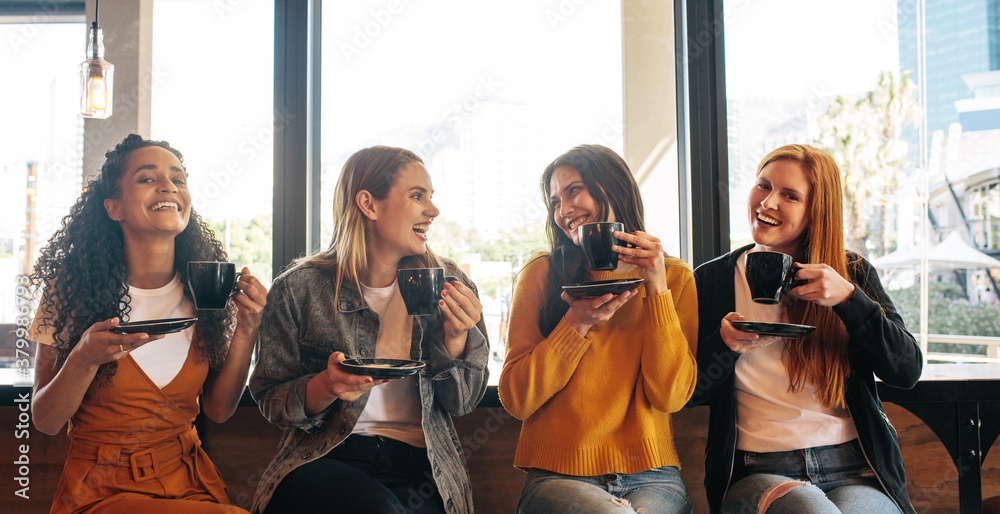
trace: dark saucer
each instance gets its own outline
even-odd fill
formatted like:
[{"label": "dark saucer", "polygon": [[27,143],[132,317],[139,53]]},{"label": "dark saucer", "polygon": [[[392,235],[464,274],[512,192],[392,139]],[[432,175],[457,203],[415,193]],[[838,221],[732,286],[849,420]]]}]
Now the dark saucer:
[{"label": "dark saucer", "polygon": [[413,374],[424,368],[426,364],[420,361],[393,359],[367,358],[369,359],[346,359],[341,364],[351,374],[370,376],[374,379],[392,379],[403,378]]},{"label": "dark saucer", "polygon": [[742,321],[732,321],[733,327],[741,331],[755,333],[759,335],[782,337],[788,338],[808,334],[815,330],[814,326],[780,323],[756,322]]},{"label": "dark saucer", "polygon": [[593,298],[602,296],[609,293],[616,295],[635,289],[644,281],[640,278],[622,279],[598,281],[581,284],[568,285],[562,286],[564,291],[577,298]]},{"label": "dark saucer", "polygon": [[197,318],[170,318],[166,319],[150,320],[121,323],[116,327],[109,330],[110,332],[120,334],[146,333],[150,335],[156,335],[167,334],[181,331],[193,325],[197,320]]}]

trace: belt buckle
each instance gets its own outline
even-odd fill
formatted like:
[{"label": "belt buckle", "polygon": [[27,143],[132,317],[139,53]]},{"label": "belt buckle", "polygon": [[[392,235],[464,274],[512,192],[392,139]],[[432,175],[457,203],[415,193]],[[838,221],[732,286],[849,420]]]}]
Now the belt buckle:
[{"label": "belt buckle", "polygon": [[[142,482],[158,476],[159,472],[158,461],[156,457],[154,449],[149,449],[135,453],[129,456],[131,465],[132,477],[135,482]],[[151,469],[151,472],[144,472],[148,469]]]}]

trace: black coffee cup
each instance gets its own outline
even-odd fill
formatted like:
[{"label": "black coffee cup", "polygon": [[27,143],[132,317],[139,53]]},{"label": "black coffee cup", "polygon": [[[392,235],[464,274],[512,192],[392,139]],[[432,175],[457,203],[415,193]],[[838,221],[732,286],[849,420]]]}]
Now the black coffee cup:
[{"label": "black coffee cup", "polygon": [[615,238],[612,233],[616,231],[624,232],[624,224],[619,222],[602,222],[598,223],[589,223],[577,227],[580,245],[587,259],[588,267],[592,270],[613,270],[617,268],[618,260],[618,254],[612,249],[612,245],[627,246],[626,242]]},{"label": "black coffee cup", "polygon": [[398,286],[409,315],[421,316],[438,314],[438,305],[445,282],[457,280],[456,276],[444,276],[444,268],[437,267],[435,268],[417,268],[401,269],[397,271]]},{"label": "black coffee cup", "polygon": [[225,309],[229,298],[239,292],[235,284],[243,272],[236,272],[236,267],[234,263],[221,261],[192,261],[187,263],[187,277],[188,285],[194,298],[195,308],[199,310],[214,310]]},{"label": "black coffee cup", "polygon": [[762,251],[754,251],[746,254],[745,269],[745,274],[752,298],[754,302],[765,304],[775,304],[780,302],[783,294],[798,284],[794,279],[793,258],[789,255],[780,252]]}]

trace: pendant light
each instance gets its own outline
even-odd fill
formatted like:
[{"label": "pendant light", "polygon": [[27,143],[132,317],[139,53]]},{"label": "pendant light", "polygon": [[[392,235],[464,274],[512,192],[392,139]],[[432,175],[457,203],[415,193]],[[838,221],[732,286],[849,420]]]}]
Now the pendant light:
[{"label": "pendant light", "polygon": [[81,65],[81,109],[80,116],[86,118],[105,119],[111,116],[113,105],[113,79],[114,65],[104,59],[103,31],[99,27],[98,23],[99,11],[99,0],[95,4],[95,20],[89,29],[86,50],[86,59]]}]

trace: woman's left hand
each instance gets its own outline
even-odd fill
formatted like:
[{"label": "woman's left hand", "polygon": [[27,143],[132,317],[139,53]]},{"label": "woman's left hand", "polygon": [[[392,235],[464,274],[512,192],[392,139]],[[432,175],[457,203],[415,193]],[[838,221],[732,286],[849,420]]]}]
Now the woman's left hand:
[{"label": "woman's left hand", "polygon": [[464,353],[467,334],[481,319],[483,309],[481,303],[472,290],[467,287],[459,281],[454,280],[445,283],[439,303],[439,307],[444,319],[445,345],[453,358],[459,358]]},{"label": "woman's left hand", "polygon": [[794,279],[807,282],[790,290],[789,294],[796,298],[813,302],[821,306],[832,307],[843,305],[852,297],[856,286],[848,281],[827,264],[809,264],[795,263],[794,265],[797,269]]},{"label": "woman's left hand", "polygon": [[267,290],[256,277],[252,275],[247,267],[243,267],[242,275],[237,283],[237,288],[241,291],[233,297],[237,305],[237,323],[236,330],[251,335],[254,340],[260,324],[262,310],[266,304]]},{"label": "woman's left hand", "polygon": [[630,234],[626,232],[616,231],[611,235],[634,246],[632,247],[625,247],[613,245],[612,249],[619,254],[619,260],[628,264],[633,264],[642,268],[642,276],[644,281],[646,296],[655,296],[667,291],[666,274],[663,253],[663,247],[659,239],[647,233],[640,231]]}]

